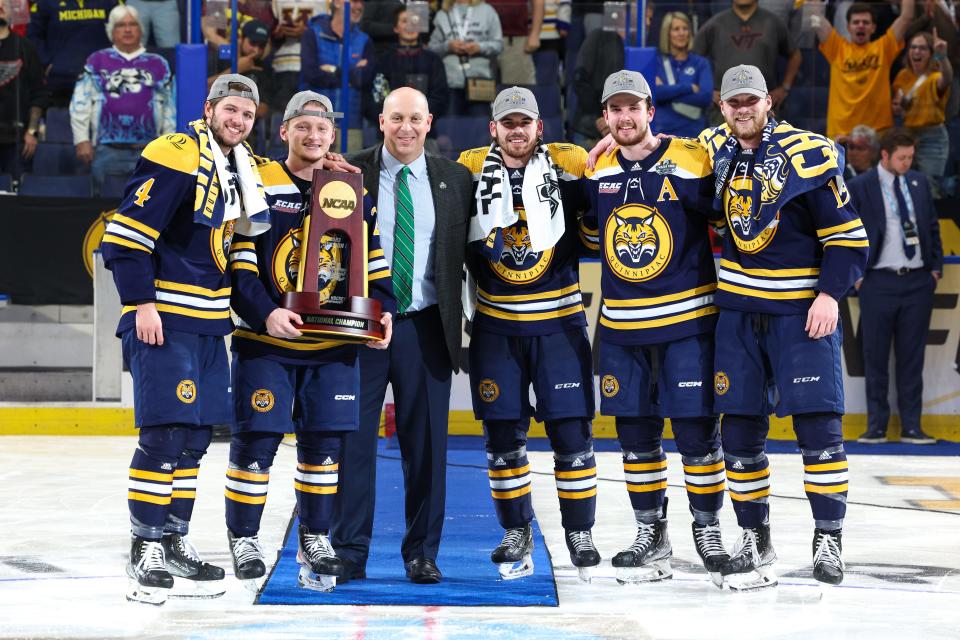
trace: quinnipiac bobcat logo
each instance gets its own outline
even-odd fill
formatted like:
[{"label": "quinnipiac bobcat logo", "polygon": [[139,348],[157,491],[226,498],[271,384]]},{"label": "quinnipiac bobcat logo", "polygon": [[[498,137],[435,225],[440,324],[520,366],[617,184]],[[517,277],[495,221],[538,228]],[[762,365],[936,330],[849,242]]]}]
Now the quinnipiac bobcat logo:
[{"label": "quinnipiac bobcat logo", "polygon": [[[296,228],[287,233],[274,251],[272,262],[273,267],[272,271],[274,283],[279,291],[285,293],[297,290],[301,257],[302,239],[302,229]],[[324,234],[321,238],[318,258],[319,262],[317,290],[321,302],[326,302],[335,290],[338,283],[344,279],[346,270],[342,265],[344,250],[344,242],[334,234]]]},{"label": "quinnipiac bobcat logo", "polygon": [[614,273],[621,279],[632,282],[641,282],[657,277],[670,261],[673,249],[672,233],[665,219],[655,208],[646,205],[630,203],[615,209],[607,219],[604,232],[604,252],[606,261]]},{"label": "quinnipiac bobcat logo", "polygon": [[538,252],[532,251],[530,245],[530,237],[525,216],[522,211],[519,218],[515,224],[502,230],[504,244],[499,261],[490,261],[490,267],[499,278],[505,282],[513,284],[526,284],[538,280],[547,270],[554,254],[553,248]]},{"label": "quinnipiac bobcat logo", "polygon": [[177,387],[177,396],[180,401],[186,404],[192,404],[196,399],[197,392],[195,382],[189,379],[180,381]]},{"label": "quinnipiac bobcat logo", "polygon": [[615,396],[619,392],[620,386],[618,380],[612,375],[604,375],[601,380],[600,385],[601,391],[604,396],[609,398]]},{"label": "quinnipiac bobcat logo", "polygon": [[254,410],[263,413],[270,411],[273,407],[275,403],[274,396],[270,390],[266,389],[259,389],[254,391],[251,397],[251,405]]},{"label": "quinnipiac bobcat logo", "polygon": [[478,386],[479,395],[481,400],[488,403],[494,402],[499,396],[500,392],[499,387],[495,381],[491,379],[483,379]]},{"label": "quinnipiac bobcat logo", "polygon": [[714,389],[717,395],[723,395],[730,389],[730,382],[728,376],[722,371],[715,372],[714,385]]},{"label": "quinnipiac bobcat logo", "polygon": [[225,272],[228,262],[228,256],[235,226],[235,220],[230,220],[219,227],[211,230],[210,241],[211,252],[215,262],[220,272]]}]

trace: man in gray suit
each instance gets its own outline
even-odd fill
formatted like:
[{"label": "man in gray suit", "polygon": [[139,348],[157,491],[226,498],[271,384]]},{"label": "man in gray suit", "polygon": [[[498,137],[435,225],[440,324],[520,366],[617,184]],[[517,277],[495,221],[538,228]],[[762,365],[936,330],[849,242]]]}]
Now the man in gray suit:
[{"label": "man in gray suit", "polygon": [[391,346],[384,351],[361,350],[360,430],[346,437],[339,472],[340,482],[330,539],[345,568],[339,583],[364,578],[373,525],[375,494],[377,435],[387,383],[392,384],[396,411],[397,435],[403,462],[406,526],[401,552],[408,578],[415,583],[438,583],[442,577],[436,563],[444,515],[447,432],[452,372],[460,370],[462,269],[468,222],[473,204],[471,175],[464,166],[445,158],[424,152],[424,141],[432,121],[425,95],[412,88],[399,88],[387,96],[379,121],[385,144],[366,149],[347,158],[364,172],[364,186],[377,206],[381,244],[391,268],[397,305]]}]

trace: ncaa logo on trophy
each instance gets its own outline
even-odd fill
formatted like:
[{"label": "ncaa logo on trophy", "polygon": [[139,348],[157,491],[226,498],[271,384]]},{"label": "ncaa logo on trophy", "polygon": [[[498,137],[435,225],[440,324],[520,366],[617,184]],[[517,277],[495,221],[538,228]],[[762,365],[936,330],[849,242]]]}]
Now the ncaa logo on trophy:
[{"label": "ncaa logo on trophy", "polygon": [[310,209],[303,226],[296,289],[283,294],[282,306],[299,314],[304,322],[300,329],[304,334],[351,342],[361,342],[383,339],[384,329],[380,322],[382,304],[368,296],[367,224],[363,217],[363,196],[362,175],[315,170],[313,176]]}]

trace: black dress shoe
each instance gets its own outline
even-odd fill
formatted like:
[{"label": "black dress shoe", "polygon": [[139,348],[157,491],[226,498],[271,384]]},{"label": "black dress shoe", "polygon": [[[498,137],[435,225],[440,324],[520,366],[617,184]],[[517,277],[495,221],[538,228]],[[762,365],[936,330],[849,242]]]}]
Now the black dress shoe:
[{"label": "black dress shoe", "polygon": [[346,559],[341,559],[342,570],[337,579],[338,584],[342,585],[354,580],[361,580],[366,578],[365,569],[353,561]]},{"label": "black dress shoe", "polygon": [[419,584],[435,584],[441,581],[442,575],[434,560],[425,558],[418,558],[405,563],[407,577],[414,583]]}]

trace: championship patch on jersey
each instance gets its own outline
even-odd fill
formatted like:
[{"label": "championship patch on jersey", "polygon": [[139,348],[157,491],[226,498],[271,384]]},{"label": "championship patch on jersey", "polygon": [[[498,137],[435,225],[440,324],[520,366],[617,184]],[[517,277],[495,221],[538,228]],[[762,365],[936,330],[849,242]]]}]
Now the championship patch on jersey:
[{"label": "championship patch on jersey", "polygon": [[546,273],[554,254],[554,247],[537,253],[531,250],[529,232],[525,219],[521,218],[513,225],[502,230],[503,238],[503,249],[499,260],[495,262],[489,262],[491,268],[498,277],[505,282],[512,284],[527,284],[535,281]]},{"label": "championship patch on jersey", "polygon": [[275,401],[274,396],[270,390],[266,389],[258,389],[251,395],[251,405],[254,410],[263,413],[270,411],[274,407]]},{"label": "championship patch on jersey", "polygon": [[177,387],[177,396],[180,401],[187,404],[193,403],[196,399],[197,392],[195,383],[191,380],[181,380]]},{"label": "championship patch on jersey", "polygon": [[715,372],[714,383],[714,389],[717,395],[723,395],[730,389],[730,382],[728,376],[722,371]]},{"label": "championship patch on jersey", "polygon": [[641,282],[654,278],[660,274],[669,262],[673,251],[673,240],[671,231],[665,219],[655,208],[646,205],[630,203],[615,209],[607,219],[604,234],[605,245],[604,250],[606,261],[614,273],[621,279],[632,282]]},{"label": "championship patch on jersey", "polygon": [[619,391],[620,387],[618,380],[612,375],[604,375],[601,380],[600,387],[602,394],[606,397],[610,398],[616,396]]},{"label": "championship patch on jersey", "polygon": [[494,402],[499,396],[500,392],[498,384],[493,379],[483,379],[478,386],[479,395],[481,400],[488,403]]}]

